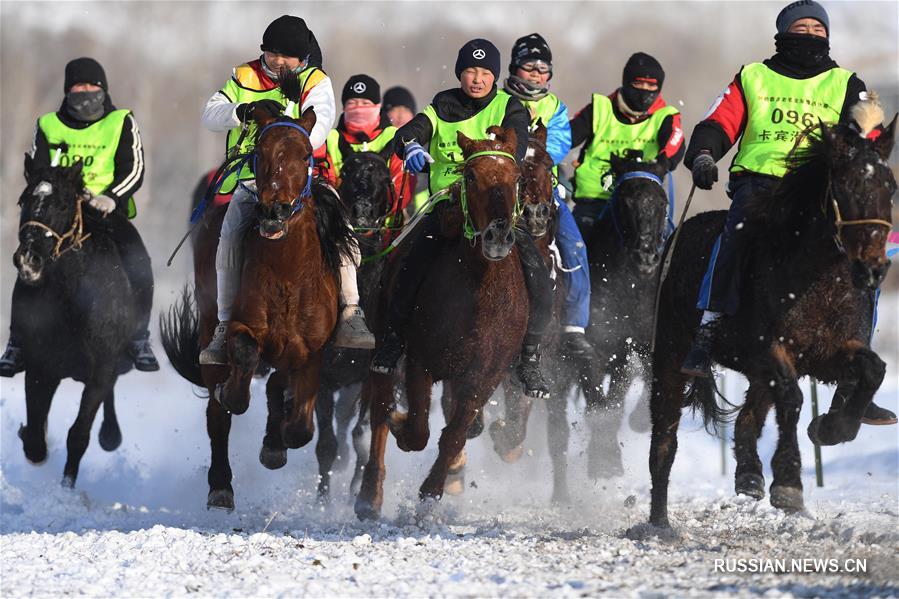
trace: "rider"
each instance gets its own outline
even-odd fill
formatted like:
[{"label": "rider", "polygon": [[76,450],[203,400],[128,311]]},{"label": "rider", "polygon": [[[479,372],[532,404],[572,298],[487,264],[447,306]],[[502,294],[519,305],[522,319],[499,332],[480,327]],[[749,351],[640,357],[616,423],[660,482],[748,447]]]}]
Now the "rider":
[{"label": "rider", "polygon": [[[349,78],[344,86],[341,98],[344,110],[335,129],[331,130],[326,141],[326,159],[323,175],[331,184],[336,186],[339,179],[345,157],[344,152],[348,150],[355,152],[362,151],[380,152],[388,147],[392,150],[394,136],[397,130],[389,121],[382,111],[380,87],[377,81],[368,75],[360,74]],[[414,178],[407,175],[405,194],[402,189],[403,183],[403,161],[391,153],[388,164],[396,195],[395,198],[403,198],[403,209],[411,198],[415,183]],[[392,211],[396,206],[390,206]]]},{"label": "rider", "polygon": [[[400,128],[410,121],[416,114],[416,103],[412,94],[407,88],[400,86],[395,86],[386,91],[383,98],[382,111],[389,119],[393,126]],[[417,211],[427,204],[430,196],[428,189],[428,177],[426,173],[418,173],[415,177],[414,195],[412,205],[406,208],[407,212]]]},{"label": "rider", "polygon": [[[108,84],[104,69],[95,59],[85,57],[70,61],[65,68],[64,99],[58,111],[45,114],[38,119],[31,154],[36,167],[49,167],[59,148],[59,164],[65,166],[81,160],[86,195],[91,198],[87,204],[104,216],[114,213],[114,217],[105,219],[111,236],[121,256],[123,266],[135,295],[139,321],[128,352],[136,368],[142,371],[155,371],[160,369],[149,342],[149,322],[153,296],[154,284],[150,258],[137,230],[128,219],[136,215],[133,194],[142,186],[144,171],[144,157],[138,125],[130,110],[115,108],[108,93]],[[0,360],[0,376],[10,377],[25,369],[23,353],[11,325],[11,334],[6,350]]]},{"label": "rider", "polygon": [[[555,165],[554,174],[558,173],[557,166],[565,158],[571,147],[571,135],[567,107],[556,95],[549,91],[549,81],[552,77],[552,53],[545,39],[537,32],[517,39],[512,48],[509,70],[510,76],[505,80],[504,89],[508,94],[518,98],[528,110],[532,128],[540,120],[547,130],[546,148]],[[563,351],[571,356],[587,358],[594,356],[593,348],[585,336],[585,329],[589,322],[590,299],[590,280],[586,246],[566,202],[556,195],[556,202],[559,212],[559,229],[556,239],[561,254],[566,295],[561,317],[563,330],[562,343]]]},{"label": "rider", "polygon": [[[316,122],[309,134],[313,150],[323,146],[334,120],[335,102],[330,79],[320,68],[311,64],[316,60],[317,44],[305,21],[299,17],[284,15],[272,22],[265,30],[260,48],[263,52],[259,59],[235,67],[230,80],[207,101],[202,118],[204,126],[213,131],[227,131],[227,145],[229,153],[240,140],[239,154],[251,150],[255,139],[255,124],[252,118],[254,110],[261,109],[282,114],[288,101],[278,86],[280,73],[290,71],[297,73],[302,90],[301,100],[289,116],[297,119],[304,110],[313,107],[316,115]],[[224,179],[220,193],[233,193],[222,225],[216,259],[219,323],[209,344],[200,354],[201,364],[227,364],[225,338],[233,304],[239,288],[243,237],[253,220],[257,201],[254,176],[248,166]],[[344,347],[374,348],[374,339],[365,324],[364,315],[358,304],[359,298],[355,272],[357,262],[348,261],[340,266],[340,298],[343,308],[333,344]],[[249,126],[247,134],[241,137],[241,125]]]},{"label": "rider", "polygon": [[[694,343],[682,366],[682,372],[694,376],[709,377],[711,365],[709,352],[714,324],[723,314],[732,315],[737,311],[740,291],[741,265],[745,259],[744,208],[751,199],[772,189],[785,172],[784,160],[803,129],[818,122],[848,122],[851,107],[865,97],[865,86],[855,73],[839,67],[829,54],[829,18],[824,8],[813,0],[799,0],[783,8],[776,18],[775,54],[764,62],[745,65],[713,104],[706,118],[696,126],[685,157],[685,165],[691,169],[694,184],[701,189],[710,190],[719,177],[716,163],[740,139],[738,151],[731,164],[728,194],[732,200],[723,232],[719,237],[703,281],[697,305],[703,313]],[[864,417],[871,422],[896,417],[872,402]]]},{"label": "rider", "polygon": [[[398,131],[395,152],[405,158],[406,168],[419,173],[430,162],[430,192],[435,193],[447,188],[461,178],[458,167],[464,160],[457,144],[457,132],[462,131],[472,137],[484,137],[488,127],[497,125],[514,130],[517,137],[516,160],[520,162],[527,152],[529,115],[517,99],[496,88],[495,80],[500,71],[500,53],[492,43],[483,39],[473,39],[461,47],[455,65],[455,73],[462,86],[438,93],[426,108]],[[432,213],[425,217],[421,234],[414,237],[392,299],[386,333],[372,360],[371,370],[391,374],[404,351],[405,341],[401,335],[414,309],[416,295],[430,265],[434,262],[443,244],[438,217]],[[549,389],[539,366],[539,345],[551,316],[552,296],[549,274],[532,238],[524,232],[516,230],[517,244],[530,300],[528,329],[516,371],[528,395],[548,398]]]},{"label": "rider", "polygon": [[575,174],[574,207],[573,214],[584,238],[590,240],[596,223],[611,196],[610,156],[614,153],[627,157],[637,155],[645,161],[651,161],[662,155],[666,156],[669,170],[673,170],[682,157],[684,151],[680,112],[667,104],[661,95],[665,74],[659,62],[652,56],[638,51],[629,58],[623,70],[622,85],[608,96],[593,94],[592,101],[571,119],[572,147],[583,144]]}]

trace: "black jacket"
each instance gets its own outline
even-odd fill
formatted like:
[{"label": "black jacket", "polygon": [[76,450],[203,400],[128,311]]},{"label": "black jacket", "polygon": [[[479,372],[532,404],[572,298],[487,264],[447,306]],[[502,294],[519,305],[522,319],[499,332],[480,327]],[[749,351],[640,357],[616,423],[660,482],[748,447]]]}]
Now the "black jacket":
[{"label": "black jacket", "polygon": [[[448,122],[457,122],[471,118],[488,105],[496,97],[497,89],[495,86],[489,95],[479,99],[470,98],[459,88],[442,91],[433,98],[432,103],[439,118]],[[527,150],[529,122],[530,118],[528,111],[516,97],[510,97],[501,127],[514,129],[517,136],[516,160],[523,161]],[[402,159],[404,151],[404,142],[417,141],[427,150],[433,133],[430,120],[423,113],[419,113],[396,133],[394,140],[394,152]]]}]

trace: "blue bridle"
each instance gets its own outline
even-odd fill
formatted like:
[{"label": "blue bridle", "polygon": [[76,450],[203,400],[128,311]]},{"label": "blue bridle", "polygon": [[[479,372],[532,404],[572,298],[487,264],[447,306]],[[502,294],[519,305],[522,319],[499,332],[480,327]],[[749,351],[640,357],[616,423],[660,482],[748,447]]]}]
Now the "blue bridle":
[{"label": "blue bridle", "polygon": [[[625,181],[635,179],[646,179],[655,182],[664,190],[666,187],[661,178],[653,173],[646,171],[632,171],[623,174],[616,179],[613,188],[613,192],[610,199],[596,220],[600,221],[605,217],[607,212],[610,213],[614,228],[622,245],[624,244],[624,236],[614,210],[614,205],[617,199],[620,184]],[[673,216],[675,208],[674,188],[673,177],[669,174],[667,177],[668,183],[667,187],[668,207],[668,211],[666,217],[668,228],[662,242],[672,233],[675,227],[673,220]]]},{"label": "blue bridle", "polygon": [[[211,199],[220,189],[225,180],[233,173],[238,173],[244,166],[249,165],[255,176],[256,170],[257,155],[255,149],[252,151],[226,159],[220,168],[209,187],[203,199],[191,215],[190,223],[195,224],[205,211]],[[257,135],[257,145],[268,130],[278,127],[290,127],[300,132],[308,138],[312,137],[309,132],[303,127],[291,121],[275,121],[262,128]],[[312,176],[314,167],[314,158],[310,152],[308,171],[306,184],[300,198],[311,197]],[[291,214],[291,216],[302,208],[302,202],[296,202]]]}]

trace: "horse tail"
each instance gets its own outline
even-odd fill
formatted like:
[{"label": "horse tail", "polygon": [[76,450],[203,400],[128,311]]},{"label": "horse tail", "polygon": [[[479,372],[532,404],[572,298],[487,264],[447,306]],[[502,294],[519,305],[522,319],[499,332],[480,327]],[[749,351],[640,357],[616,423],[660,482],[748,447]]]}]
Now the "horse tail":
[{"label": "horse tail", "polygon": [[199,341],[199,322],[197,306],[189,285],[184,285],[180,296],[169,308],[167,313],[160,313],[160,333],[164,350],[174,368],[183,378],[200,387],[204,386],[199,363],[200,346]]},{"label": "horse tail", "polygon": [[326,266],[335,276],[339,276],[339,268],[345,257],[351,262],[354,258],[356,243],[350,221],[345,208],[336,192],[330,186],[314,181],[312,188],[315,201],[315,222],[324,261]]},{"label": "horse tail", "polygon": [[[730,421],[735,413],[739,411],[740,407],[730,403],[724,395],[717,389],[714,376],[704,377],[694,377],[691,387],[685,398],[685,407],[690,407],[694,413],[699,410],[702,416],[704,426],[707,432],[717,435],[720,426]],[[720,404],[717,398],[721,398]]]}]

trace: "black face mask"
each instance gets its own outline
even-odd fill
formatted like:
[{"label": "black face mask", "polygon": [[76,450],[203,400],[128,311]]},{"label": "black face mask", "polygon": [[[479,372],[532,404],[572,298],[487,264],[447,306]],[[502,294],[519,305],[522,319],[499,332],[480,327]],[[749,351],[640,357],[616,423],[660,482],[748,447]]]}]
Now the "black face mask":
[{"label": "black face mask", "polygon": [[93,121],[99,119],[103,114],[106,95],[104,90],[101,89],[97,91],[69,92],[66,95],[66,105],[68,114],[78,121],[87,122]]},{"label": "black face mask", "polygon": [[622,96],[627,106],[637,113],[645,113],[652,105],[659,96],[660,90],[651,91],[636,88],[631,85],[624,85],[621,89]]},{"label": "black face mask", "polygon": [[808,68],[820,66],[829,60],[829,40],[824,37],[809,34],[787,33],[780,33],[775,36],[775,46],[778,54],[787,62],[795,66]]}]

